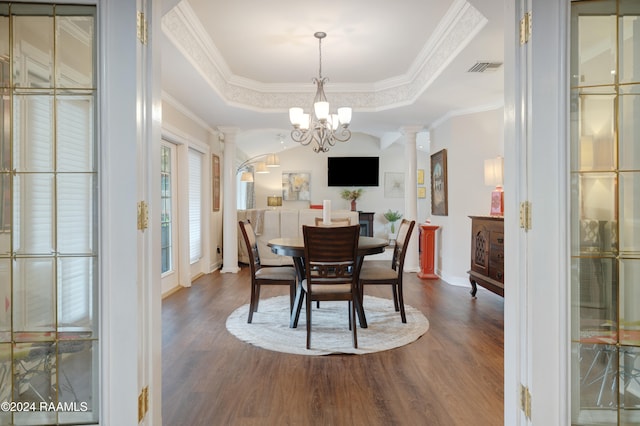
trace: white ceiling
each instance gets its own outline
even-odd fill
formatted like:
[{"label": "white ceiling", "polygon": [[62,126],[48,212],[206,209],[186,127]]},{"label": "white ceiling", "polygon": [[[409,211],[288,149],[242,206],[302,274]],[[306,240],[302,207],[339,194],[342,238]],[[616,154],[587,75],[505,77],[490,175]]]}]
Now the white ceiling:
[{"label": "white ceiling", "polygon": [[[289,139],[288,106],[299,106],[309,109],[316,89],[311,79],[319,74],[318,41],[313,35],[317,30],[328,33],[322,44],[322,75],[329,78],[324,90],[333,107],[347,105],[354,108],[351,130],[376,136],[385,141],[394,141],[403,126],[419,126],[427,129],[446,117],[467,111],[494,108],[503,103],[503,68],[483,73],[466,72],[477,62],[503,62],[503,2],[498,0],[326,0],[316,3],[293,0],[181,0],[165,0],[163,21],[162,66],[162,86],[164,99],[212,128],[232,126],[243,130],[238,139],[238,147],[250,156],[280,149],[279,133],[288,147],[298,146]],[[262,134],[261,144],[250,143],[243,134]]]}]

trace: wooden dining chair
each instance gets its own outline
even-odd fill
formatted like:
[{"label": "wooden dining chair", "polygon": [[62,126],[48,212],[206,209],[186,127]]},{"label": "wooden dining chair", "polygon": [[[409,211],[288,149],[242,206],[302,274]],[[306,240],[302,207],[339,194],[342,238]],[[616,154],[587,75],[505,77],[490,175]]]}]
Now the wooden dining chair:
[{"label": "wooden dining chair", "polygon": [[253,312],[257,313],[260,295],[260,289],[262,285],[289,285],[290,289],[290,312],[293,312],[294,301],[296,289],[296,273],[294,267],[290,266],[267,267],[263,267],[261,263],[254,230],[249,220],[239,221],[240,229],[246,246],[249,258],[249,265],[251,269],[251,293],[248,319],[248,323],[252,322]]},{"label": "wooden dining chair", "polygon": [[409,241],[416,221],[410,221],[404,218],[399,227],[391,263],[390,267],[384,266],[369,262],[363,262],[359,276],[359,282],[360,300],[363,300],[365,285],[391,285],[393,294],[394,307],[396,312],[400,311],[402,323],[406,323],[406,319],[403,296],[403,269]]},{"label": "wooden dining chair", "polygon": [[351,220],[349,217],[343,218],[335,218],[331,219],[331,223],[329,224],[324,224],[324,220],[320,217],[316,217],[315,220],[315,225],[318,226],[334,226],[332,227],[341,226],[350,226],[351,224]]},{"label": "wooden dining chair", "polygon": [[305,278],[298,290],[302,293],[298,296],[294,323],[296,327],[298,321],[303,299],[306,299],[306,325],[307,331],[306,348],[310,349],[311,338],[312,306],[312,301],[348,301],[349,313],[349,326],[353,334],[353,345],[357,349],[357,337],[355,317],[356,303],[360,307],[357,286],[357,255],[359,235],[359,225],[338,228],[334,227],[317,227],[304,225],[303,230],[305,257]]}]

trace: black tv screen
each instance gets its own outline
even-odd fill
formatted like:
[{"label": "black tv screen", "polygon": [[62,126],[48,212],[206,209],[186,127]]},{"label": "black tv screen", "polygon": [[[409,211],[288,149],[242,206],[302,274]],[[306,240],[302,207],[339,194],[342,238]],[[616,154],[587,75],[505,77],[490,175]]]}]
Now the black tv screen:
[{"label": "black tv screen", "polygon": [[328,157],[328,186],[379,186],[379,157]]}]

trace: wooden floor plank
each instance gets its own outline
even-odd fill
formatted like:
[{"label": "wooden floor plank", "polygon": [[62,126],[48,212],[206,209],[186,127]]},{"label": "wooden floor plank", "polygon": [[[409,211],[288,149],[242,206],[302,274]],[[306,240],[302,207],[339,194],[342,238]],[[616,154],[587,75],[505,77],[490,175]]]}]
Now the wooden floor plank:
[{"label": "wooden floor plank", "polygon": [[[469,288],[451,286],[438,280],[419,280],[415,274],[405,273],[405,302],[425,313],[431,324],[426,334],[410,345],[387,351],[364,355],[303,356],[272,352],[241,342],[225,329],[226,318],[239,306],[248,303],[250,290],[248,268],[244,266],[238,274],[221,274],[217,271],[199,278],[192,286],[172,294],[163,301],[162,323],[163,331],[163,425],[171,425],[444,425],[496,426],[503,424],[503,299],[479,287],[477,300],[470,297]],[[365,294],[390,298],[390,288],[373,285]],[[288,289],[275,286],[263,289],[262,298],[287,294]]]}]

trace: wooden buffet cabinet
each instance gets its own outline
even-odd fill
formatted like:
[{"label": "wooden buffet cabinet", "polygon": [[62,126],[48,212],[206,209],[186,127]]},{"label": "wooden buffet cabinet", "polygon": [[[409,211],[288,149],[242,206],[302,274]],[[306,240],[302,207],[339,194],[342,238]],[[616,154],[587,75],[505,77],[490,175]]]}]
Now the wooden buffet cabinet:
[{"label": "wooden buffet cabinet", "polygon": [[504,297],[504,224],[503,217],[491,216],[470,216],[472,222],[471,227],[472,231],[471,236],[471,268],[468,273],[472,289],[470,294],[475,297],[478,284],[493,292]]}]

